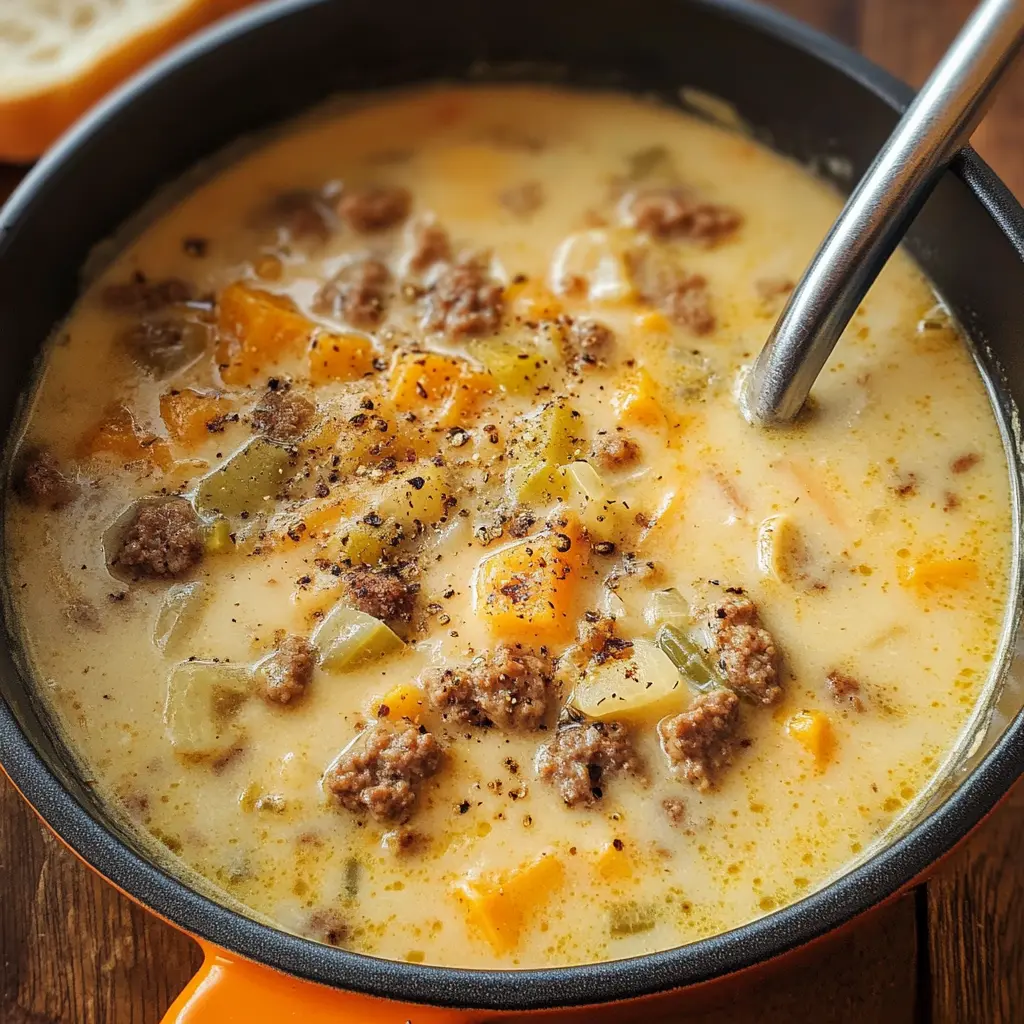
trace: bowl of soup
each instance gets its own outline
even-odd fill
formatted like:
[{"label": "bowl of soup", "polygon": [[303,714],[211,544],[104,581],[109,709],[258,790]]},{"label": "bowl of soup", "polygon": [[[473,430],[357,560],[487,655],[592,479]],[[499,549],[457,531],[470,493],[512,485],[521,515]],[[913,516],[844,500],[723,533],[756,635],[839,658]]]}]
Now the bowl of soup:
[{"label": "bowl of soup", "polygon": [[1019,614],[1019,476],[1013,406],[1022,378],[1013,341],[1024,317],[1021,210],[975,155],[962,154],[857,313],[795,425],[763,432],[743,419],[736,391],[806,262],[907,98],[904,89],[844,49],[775,14],[731,2],[603,7],[520,5],[512,18],[456,3],[420,8],[299,2],[251,11],[180,51],[114,97],[40,164],[5,209],[0,236],[7,471],[0,757],[7,773],[59,836],[118,887],[205,942],[209,961],[169,1019],[224,1019],[227,1004],[263,1020],[285,1013],[472,1019],[475,1011],[592,1007],[720,979],[809,942],[908,887],[990,810],[1021,770],[1020,686],[1012,670]]}]

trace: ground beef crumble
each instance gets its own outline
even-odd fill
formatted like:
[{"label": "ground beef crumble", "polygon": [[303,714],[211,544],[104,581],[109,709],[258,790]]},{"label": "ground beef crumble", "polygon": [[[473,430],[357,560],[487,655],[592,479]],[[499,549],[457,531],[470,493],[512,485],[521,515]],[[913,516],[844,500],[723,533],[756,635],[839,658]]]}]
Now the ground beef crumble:
[{"label": "ground beef crumble", "polygon": [[542,725],[547,714],[551,697],[554,668],[554,662],[545,648],[537,650],[518,644],[499,643],[493,651],[461,669],[434,669],[425,674],[424,684],[429,704],[446,718],[483,727],[495,726],[507,730],[532,730]]},{"label": "ground beef crumble", "polygon": [[307,398],[289,389],[279,387],[268,389],[252,412],[251,423],[253,430],[273,440],[283,442],[294,442],[307,432],[313,421],[316,409],[315,405]]},{"label": "ground beef crumble", "polygon": [[591,452],[591,457],[601,469],[613,472],[634,466],[639,462],[642,453],[639,444],[624,434],[615,433],[598,439]]},{"label": "ground beef crumble", "polygon": [[611,354],[615,343],[614,335],[610,328],[596,320],[584,318],[574,320],[569,333],[569,342],[578,363],[585,365],[598,365],[606,361]]},{"label": "ground beef crumble", "polygon": [[861,686],[858,680],[840,670],[833,670],[826,676],[826,684],[834,702],[840,706],[844,706],[856,711],[863,711],[864,705],[860,694]]},{"label": "ground beef crumble", "polygon": [[104,306],[117,312],[131,314],[140,314],[156,312],[172,305],[187,302],[193,298],[193,287],[179,278],[169,278],[152,281],[141,274],[136,274],[130,281],[107,285],[101,292],[101,299]]},{"label": "ground beef crumble", "polygon": [[335,225],[334,216],[326,199],[315,191],[293,190],[276,195],[256,218],[259,226],[271,227],[283,231],[291,240],[300,241],[311,238],[326,242]]},{"label": "ground beef crumble", "polygon": [[446,230],[436,223],[422,221],[413,225],[411,232],[411,243],[408,258],[408,269],[417,272],[421,272],[436,264],[450,261],[452,253],[450,239]]},{"label": "ground beef crumble", "polygon": [[712,788],[720,771],[730,763],[740,714],[740,701],[733,692],[723,688],[697,696],[686,711],[662,720],[658,727],[663,749],[671,764],[678,769],[686,780],[702,791]]},{"label": "ground beef crumble", "polygon": [[742,224],[742,217],[735,209],[723,205],[699,201],[683,188],[650,188],[636,194],[629,203],[629,216],[638,229],[660,239],[681,239],[696,242],[708,246],[713,246],[731,237]]},{"label": "ground beef crumble", "polygon": [[443,752],[435,737],[424,728],[409,724],[394,726],[379,721],[369,733],[336,760],[324,776],[325,790],[344,808],[356,813],[368,813],[379,822],[399,823],[409,816],[417,799],[417,789],[421,782],[433,776],[441,766]]},{"label": "ground beef crumble", "polygon": [[265,683],[264,694],[268,700],[282,705],[291,703],[301,697],[312,680],[317,660],[316,648],[305,638],[297,635],[289,635],[282,641],[277,650],[263,665]]},{"label": "ground beef crumble", "polygon": [[406,188],[392,186],[373,186],[366,188],[344,193],[338,203],[337,210],[340,217],[354,230],[360,233],[370,233],[387,229],[405,220],[411,208],[411,195]]},{"label": "ground beef crumble", "polygon": [[617,722],[579,722],[561,727],[550,741],[539,750],[536,767],[541,779],[554,786],[568,806],[590,806],[602,798],[608,778],[614,774],[639,775],[643,773],[642,761],[634,749],[629,731],[625,725]]},{"label": "ground beef crumble", "polygon": [[672,320],[699,336],[707,335],[716,328],[716,320],[712,307],[707,281],[702,275],[689,273],[650,249],[637,249],[628,254],[628,263],[634,283],[642,300],[660,310]]},{"label": "ground beef crumble", "polygon": [[710,607],[707,618],[718,658],[718,665],[730,687],[738,693],[756,702],[766,705],[774,704],[781,696],[780,669],[781,657],[773,637],[762,625],[756,604],[742,593],[734,592]]},{"label": "ground beef crumble", "polygon": [[343,571],[339,577],[344,593],[344,600],[354,608],[382,621],[391,623],[411,621],[419,588],[418,584],[409,582],[406,577],[408,570],[398,566],[375,567],[367,564],[359,564]]},{"label": "ground beef crumble", "polygon": [[319,290],[314,300],[314,311],[321,315],[344,319],[351,325],[362,328],[372,328],[378,326],[386,315],[391,277],[388,267],[380,260],[367,258],[345,266]]},{"label": "ground beef crumble", "polygon": [[198,564],[202,557],[204,548],[200,521],[190,503],[182,498],[164,501],[147,501],[139,505],[124,532],[120,545],[111,562],[112,567],[135,578],[173,578],[183,574]]},{"label": "ground beef crumble", "polygon": [[78,493],[77,485],[62,472],[59,462],[49,449],[41,447],[29,448],[21,457],[15,475],[14,488],[19,497],[31,506],[55,510],[69,503]]},{"label": "ground beef crumble", "polygon": [[430,330],[443,331],[453,337],[485,335],[495,333],[499,328],[504,308],[503,287],[491,277],[480,259],[469,259],[456,264],[442,274],[425,297],[424,326]]},{"label": "ground beef crumble", "polygon": [[680,827],[686,824],[687,818],[685,802],[681,798],[675,797],[667,797],[662,800],[662,807],[668,820],[673,826]]}]

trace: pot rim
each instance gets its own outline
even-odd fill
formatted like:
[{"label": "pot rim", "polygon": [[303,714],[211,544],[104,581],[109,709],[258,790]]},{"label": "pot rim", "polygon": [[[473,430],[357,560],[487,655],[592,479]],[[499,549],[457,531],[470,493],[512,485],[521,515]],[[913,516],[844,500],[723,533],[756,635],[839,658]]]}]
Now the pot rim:
[{"label": "pot rim", "polygon": [[[9,777],[54,833],[90,866],[145,907],[197,937],[249,959],[306,980],[387,999],[464,1009],[521,1010],[587,1005],[639,997],[704,982],[771,960],[818,938],[901,892],[954,846],[989,813],[1024,769],[1024,713],[1018,715],[986,756],[950,796],[921,822],[854,869],[801,900],[732,930],[681,947],[626,959],[567,967],[524,970],[479,970],[404,963],[328,947],[267,926],[213,901],[132,850],[72,796],[20,728],[8,704],[0,698],[0,762]],[[136,97],[189,63],[209,57],[222,43],[330,0],[280,0],[236,14],[182,45],[128,81],[77,124],[35,165],[0,213],[0,260],[4,259],[5,242],[42,193],[61,184],[79,149],[98,131],[109,128]],[[843,44],[785,14],[745,0],[685,0],[693,6],[738,23],[803,52],[852,79],[899,113],[914,95],[909,87]],[[1024,259],[1024,211],[1004,184],[972,150],[966,148],[954,161],[949,171],[962,181]],[[1015,523],[1020,477],[1015,473]]]}]

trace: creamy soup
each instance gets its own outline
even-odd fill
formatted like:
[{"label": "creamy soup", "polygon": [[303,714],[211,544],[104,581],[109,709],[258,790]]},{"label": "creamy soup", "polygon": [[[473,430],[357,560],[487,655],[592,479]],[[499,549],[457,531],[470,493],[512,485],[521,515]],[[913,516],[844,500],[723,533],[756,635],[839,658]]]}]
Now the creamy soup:
[{"label": "creamy soup", "polygon": [[794,428],[764,433],[743,420],[736,388],[840,202],[806,172],[740,135],[626,96],[504,88],[418,91],[318,115],[234,163],[152,221],[88,287],[49,350],[27,416],[6,512],[9,584],[36,679],[98,789],[177,873],[224,901],[290,931],[361,952],[408,961],[475,967],[573,964],[670,948],[741,924],[805,896],[867,856],[942,772],[986,694],[1008,595],[1011,525],[1007,464],[986,392],[965,344],[913,262],[898,253],[862,305]]}]

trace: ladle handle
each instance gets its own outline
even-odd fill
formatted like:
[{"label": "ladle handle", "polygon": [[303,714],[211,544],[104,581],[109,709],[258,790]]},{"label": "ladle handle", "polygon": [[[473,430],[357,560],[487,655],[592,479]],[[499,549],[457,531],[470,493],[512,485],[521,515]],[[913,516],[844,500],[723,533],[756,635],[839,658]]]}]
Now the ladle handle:
[{"label": "ladle handle", "polygon": [[948,163],[966,143],[983,114],[994,88],[1024,39],[1024,0],[982,0],[909,108],[851,196],[796,287],[745,382],[742,400],[747,419],[765,426],[784,424],[797,414],[846,325]]}]

